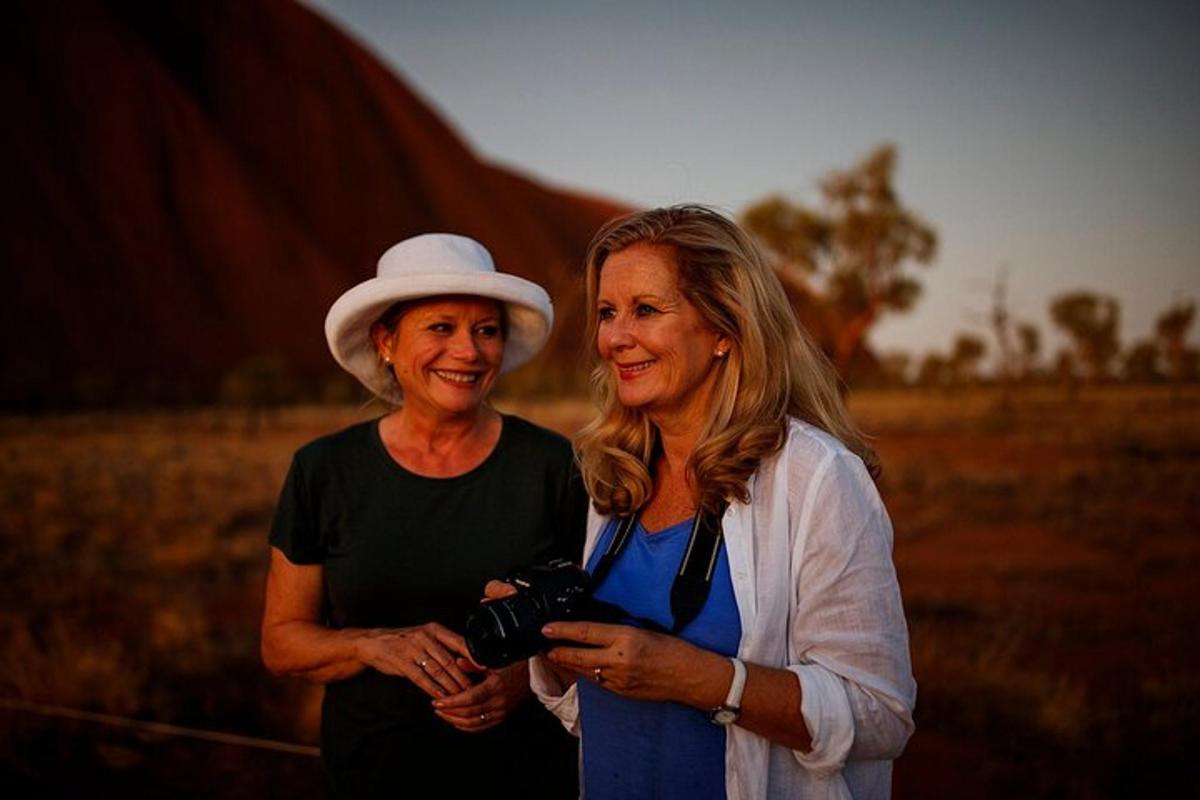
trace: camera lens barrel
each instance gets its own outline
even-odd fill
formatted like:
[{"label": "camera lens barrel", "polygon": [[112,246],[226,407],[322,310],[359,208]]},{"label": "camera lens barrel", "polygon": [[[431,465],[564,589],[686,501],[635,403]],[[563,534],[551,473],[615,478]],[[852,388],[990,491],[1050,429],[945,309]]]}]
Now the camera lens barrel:
[{"label": "camera lens barrel", "polygon": [[547,641],[540,632],[547,622],[577,619],[587,603],[589,577],[586,571],[568,561],[557,560],[547,565],[527,568],[516,572],[510,579],[518,588],[517,594],[482,603],[466,621],[465,638],[473,659],[485,667],[496,668],[527,658],[546,648]]}]

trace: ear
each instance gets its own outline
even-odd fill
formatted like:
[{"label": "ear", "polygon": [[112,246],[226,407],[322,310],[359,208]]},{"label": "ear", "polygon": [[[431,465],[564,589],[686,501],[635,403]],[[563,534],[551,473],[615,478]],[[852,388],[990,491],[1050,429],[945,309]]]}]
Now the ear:
[{"label": "ear", "polygon": [[377,355],[386,363],[391,364],[392,335],[384,325],[378,322],[373,324],[370,330],[370,336],[375,347]]}]

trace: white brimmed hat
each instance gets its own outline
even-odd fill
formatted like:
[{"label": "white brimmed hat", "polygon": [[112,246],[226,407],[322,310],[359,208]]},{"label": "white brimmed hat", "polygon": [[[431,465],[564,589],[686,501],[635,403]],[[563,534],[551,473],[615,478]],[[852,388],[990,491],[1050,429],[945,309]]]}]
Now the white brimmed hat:
[{"label": "white brimmed hat", "polygon": [[409,238],[389,248],[378,261],[377,276],[353,287],[334,302],[325,320],[325,334],[334,359],[378,397],[398,404],[402,399],[400,388],[380,360],[370,334],[370,328],[388,308],[400,301],[445,295],[468,295],[494,299],[506,304],[507,332],[501,374],[528,362],[546,342],[553,322],[553,308],[547,292],[540,285],[513,275],[496,272],[491,254],[479,243],[464,236],[436,233]]}]

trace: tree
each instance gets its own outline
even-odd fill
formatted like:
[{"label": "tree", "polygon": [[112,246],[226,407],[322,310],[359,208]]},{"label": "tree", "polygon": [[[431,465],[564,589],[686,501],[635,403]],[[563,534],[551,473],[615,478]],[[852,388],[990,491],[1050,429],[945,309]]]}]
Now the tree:
[{"label": "tree", "polygon": [[782,196],[777,194],[769,196],[746,210],[742,216],[743,224],[759,238],[761,242],[777,256],[779,268],[796,271],[802,278],[817,273],[819,256],[828,250],[831,238],[831,223],[819,213],[792,203]]},{"label": "tree", "polygon": [[1122,367],[1123,378],[1127,381],[1137,383],[1145,383],[1156,382],[1162,379],[1163,375],[1159,367],[1160,353],[1157,344],[1152,341],[1142,341],[1133,345],[1124,357]]},{"label": "tree", "polygon": [[842,374],[862,348],[869,331],[884,313],[909,310],[920,295],[920,284],[905,271],[910,264],[930,264],[937,250],[937,233],[915,213],[902,205],[892,184],[898,156],[894,145],[882,145],[849,170],[832,172],[820,183],[821,209],[811,210],[775,194],[745,210],[742,223],[774,253],[781,271],[808,276],[824,284],[819,299],[830,311],[834,328],[824,343]]},{"label": "tree", "polygon": [[912,357],[909,353],[898,350],[886,352],[880,359],[880,368],[886,384],[894,386],[903,386],[909,384],[909,373],[912,362]]},{"label": "tree", "polygon": [[1038,373],[1038,360],[1040,352],[1040,333],[1038,328],[1030,323],[1022,323],[1017,326],[1016,331],[1019,348],[1019,375],[1022,381],[1029,381]]},{"label": "tree", "polygon": [[1156,319],[1155,332],[1163,352],[1170,376],[1177,383],[1194,377],[1194,367],[1189,370],[1189,365],[1195,364],[1194,350],[1190,356],[1186,343],[1187,334],[1194,320],[1196,308],[1193,300],[1168,308]]},{"label": "tree", "polygon": [[1078,386],[1078,377],[1075,357],[1069,349],[1060,349],[1054,359],[1053,372],[1059,383],[1064,386],[1068,399],[1075,398]]},{"label": "tree", "polygon": [[948,388],[952,381],[952,370],[946,358],[937,352],[931,352],[926,354],[922,360],[918,371],[917,380],[919,386]]},{"label": "tree", "polygon": [[1050,306],[1050,314],[1053,321],[1071,338],[1077,359],[1086,368],[1089,381],[1099,382],[1108,376],[1109,365],[1119,351],[1118,332],[1120,313],[1119,304],[1114,298],[1082,291],[1062,295],[1054,299]]},{"label": "tree", "polygon": [[978,364],[986,352],[985,342],[978,336],[971,334],[961,334],[956,337],[950,361],[950,367],[956,383],[963,384],[973,382],[977,379]]},{"label": "tree", "polygon": [[1015,371],[1011,331],[1011,315],[1008,309],[1007,293],[1007,268],[1001,268],[997,273],[992,293],[993,299],[989,320],[997,348],[997,359],[995,376],[1001,387],[1005,397],[1004,406],[1008,404],[1008,386],[1014,376]]}]

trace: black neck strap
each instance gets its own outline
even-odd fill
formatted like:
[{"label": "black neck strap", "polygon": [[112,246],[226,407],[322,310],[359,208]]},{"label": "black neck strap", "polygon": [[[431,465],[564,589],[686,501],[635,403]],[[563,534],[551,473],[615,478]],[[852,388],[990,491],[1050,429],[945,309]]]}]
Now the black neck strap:
[{"label": "black neck strap", "polygon": [[[676,634],[696,617],[704,605],[710,590],[723,535],[721,520],[725,507],[723,503],[717,513],[705,513],[701,508],[694,516],[688,543],[680,566],[672,585],[670,598],[673,624],[669,631],[656,623],[640,618],[634,620],[648,628]],[[593,594],[606,577],[625,546],[639,518],[640,512],[621,519],[608,546],[591,577],[591,587]]]}]

